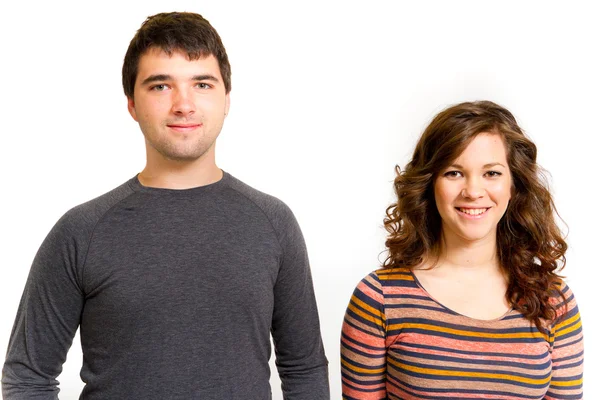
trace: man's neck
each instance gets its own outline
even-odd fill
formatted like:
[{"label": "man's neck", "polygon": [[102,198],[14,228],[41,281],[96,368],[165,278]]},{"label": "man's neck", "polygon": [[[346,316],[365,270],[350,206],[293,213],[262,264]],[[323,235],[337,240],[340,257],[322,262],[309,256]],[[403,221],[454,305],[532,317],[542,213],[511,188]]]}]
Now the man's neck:
[{"label": "man's neck", "polygon": [[180,190],[209,185],[222,179],[223,175],[223,171],[217,166],[213,157],[202,157],[199,159],[191,161],[178,161],[161,158],[154,158],[148,157],[146,166],[138,175],[138,179],[143,186],[159,188]]}]

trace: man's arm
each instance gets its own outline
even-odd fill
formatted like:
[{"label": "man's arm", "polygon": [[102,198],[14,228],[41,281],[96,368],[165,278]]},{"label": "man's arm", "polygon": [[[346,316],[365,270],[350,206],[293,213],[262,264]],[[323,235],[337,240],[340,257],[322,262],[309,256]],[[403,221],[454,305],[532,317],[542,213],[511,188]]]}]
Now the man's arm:
[{"label": "man's arm", "polygon": [[61,373],[63,364],[79,324],[84,298],[79,273],[76,267],[83,255],[75,240],[77,229],[68,212],[54,227],[43,242],[33,262],[19,306],[12,332],[2,373],[2,392],[4,400],[29,399],[57,399],[59,390],[56,377]]},{"label": "man's arm", "polygon": [[316,303],[305,242],[297,222],[290,210],[285,207],[282,221],[275,225],[285,227],[280,237],[280,242],[283,252],[278,276],[274,289],[274,310],[272,324],[272,333],[274,341],[277,367],[282,383],[282,389],[285,400],[330,400],[327,360],[324,353]]}]

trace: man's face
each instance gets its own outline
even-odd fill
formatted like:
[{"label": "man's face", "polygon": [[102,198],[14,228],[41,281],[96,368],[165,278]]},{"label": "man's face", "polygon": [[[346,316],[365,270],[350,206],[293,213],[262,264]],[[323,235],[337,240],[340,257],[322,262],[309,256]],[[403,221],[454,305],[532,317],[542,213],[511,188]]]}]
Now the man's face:
[{"label": "man's face", "polygon": [[132,117],[138,122],[145,137],[148,156],[178,161],[193,161],[214,153],[214,145],[229,109],[229,94],[226,93],[218,63],[215,57],[211,55],[205,58],[190,61],[185,53],[175,50],[171,56],[159,49],[152,48],[140,57],[133,99],[128,97],[128,109]]}]

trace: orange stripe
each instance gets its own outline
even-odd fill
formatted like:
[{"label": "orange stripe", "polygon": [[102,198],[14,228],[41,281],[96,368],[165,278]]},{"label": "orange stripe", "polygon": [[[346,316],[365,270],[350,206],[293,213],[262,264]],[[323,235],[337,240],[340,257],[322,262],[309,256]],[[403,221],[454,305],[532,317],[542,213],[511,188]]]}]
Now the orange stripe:
[{"label": "orange stripe", "polygon": [[352,297],[352,301],[354,302],[362,308],[376,315],[381,317],[381,318],[385,323],[385,317],[381,312],[380,310],[373,307],[364,302],[353,295]]},{"label": "orange stripe", "polygon": [[354,366],[346,361],[342,359],[341,364],[351,371],[363,373],[372,375],[381,374],[385,372],[385,366],[384,368],[374,369],[367,369]]},{"label": "orange stripe", "polygon": [[372,322],[376,324],[382,328],[383,324],[381,320],[377,318],[362,311],[352,304],[348,304],[348,309],[351,310],[361,317],[367,321]]},{"label": "orange stripe", "polygon": [[398,280],[413,281],[413,280],[412,276],[408,275],[401,275],[392,274],[388,275],[380,275],[379,278],[381,280]]},{"label": "orange stripe", "polygon": [[426,324],[414,323],[402,323],[402,324],[389,325],[388,330],[397,330],[409,328],[422,329],[433,331],[441,332],[470,337],[489,338],[505,339],[528,338],[534,337],[539,338],[543,338],[547,340],[547,336],[539,332],[531,333],[484,333],[441,327]]}]

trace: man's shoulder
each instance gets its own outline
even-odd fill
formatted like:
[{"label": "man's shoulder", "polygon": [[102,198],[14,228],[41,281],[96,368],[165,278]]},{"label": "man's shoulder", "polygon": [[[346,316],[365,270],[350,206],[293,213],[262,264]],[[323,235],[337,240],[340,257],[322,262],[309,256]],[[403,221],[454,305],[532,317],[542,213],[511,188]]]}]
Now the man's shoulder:
[{"label": "man's shoulder", "polygon": [[86,227],[92,227],[112,208],[117,204],[135,192],[131,187],[128,181],[115,188],[97,197],[76,206],[67,211],[62,217],[56,225],[61,226],[75,228],[79,230]]},{"label": "man's shoulder", "polygon": [[261,191],[247,184],[225,172],[227,180],[227,185],[240,196],[245,198],[255,206],[263,211],[268,216],[277,216],[292,215],[291,211],[287,204],[278,198],[274,196]]}]

